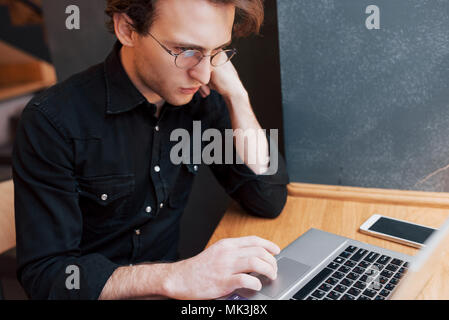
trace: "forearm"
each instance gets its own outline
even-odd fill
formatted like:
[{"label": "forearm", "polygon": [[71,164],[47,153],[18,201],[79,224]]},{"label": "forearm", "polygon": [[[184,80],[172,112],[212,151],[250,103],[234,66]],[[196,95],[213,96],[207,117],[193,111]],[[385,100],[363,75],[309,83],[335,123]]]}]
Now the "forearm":
[{"label": "forearm", "polygon": [[165,288],[172,265],[168,263],[161,263],[159,264],[142,264],[131,266],[121,267],[115,270],[115,271],[106,283],[98,300],[134,299],[156,298],[163,297],[167,297],[169,294]]},{"label": "forearm", "polygon": [[245,164],[256,174],[263,174],[268,170],[269,148],[266,136],[263,131],[251,107],[249,98],[247,93],[244,89],[234,95],[224,97],[226,103],[229,111],[232,127],[234,131],[235,143],[236,151]]},{"label": "forearm", "polygon": [[254,290],[260,290],[262,285],[259,279],[248,274],[254,272],[266,276],[273,280],[276,278],[277,268],[276,260],[272,255],[279,254],[280,248],[272,242],[253,236],[244,238],[222,239],[192,258],[172,263],[160,264],[146,264],[117,268],[105,285],[99,299],[142,299],[155,298],[163,296],[175,299],[213,299],[225,296],[239,288],[244,288]]}]

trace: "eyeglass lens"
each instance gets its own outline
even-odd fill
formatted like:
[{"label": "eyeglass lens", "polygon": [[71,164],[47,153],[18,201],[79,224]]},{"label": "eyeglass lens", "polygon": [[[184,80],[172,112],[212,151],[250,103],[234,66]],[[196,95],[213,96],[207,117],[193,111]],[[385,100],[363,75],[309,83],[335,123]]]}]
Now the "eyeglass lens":
[{"label": "eyeglass lens", "polygon": [[[186,69],[187,68],[192,68],[199,64],[203,58],[203,54],[197,50],[186,50],[179,55],[176,59],[176,65],[180,68]],[[218,53],[211,58],[211,64],[216,67],[220,66],[228,62],[235,54],[235,50],[225,50]]]}]

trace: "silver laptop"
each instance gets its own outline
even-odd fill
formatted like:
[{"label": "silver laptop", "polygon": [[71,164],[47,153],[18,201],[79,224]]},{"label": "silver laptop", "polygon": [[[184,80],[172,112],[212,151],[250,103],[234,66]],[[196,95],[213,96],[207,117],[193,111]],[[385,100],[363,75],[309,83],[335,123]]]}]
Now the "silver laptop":
[{"label": "silver laptop", "polygon": [[434,272],[437,265],[441,265],[443,250],[449,247],[449,218],[443,225],[429,237],[424,246],[414,257],[315,229],[311,229],[294,241],[277,256],[278,270],[277,280],[272,281],[265,277],[258,275],[263,285],[262,290],[257,292],[245,289],[240,289],[225,297],[226,300],[265,300],[269,299],[284,300],[372,300],[395,299],[415,299]]}]

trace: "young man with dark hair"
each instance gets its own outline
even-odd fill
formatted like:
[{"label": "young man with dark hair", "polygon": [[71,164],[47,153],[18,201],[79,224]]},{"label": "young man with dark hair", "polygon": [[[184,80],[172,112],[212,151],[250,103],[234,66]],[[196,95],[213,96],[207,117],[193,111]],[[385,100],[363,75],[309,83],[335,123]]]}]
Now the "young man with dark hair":
[{"label": "young man with dark hair", "polygon": [[[258,31],[263,20],[263,0],[108,0],[106,12],[111,18],[109,26],[118,38],[113,50],[105,62],[76,75],[34,98],[24,111],[18,131],[13,162],[17,238],[18,278],[32,299],[130,299],[162,296],[177,299],[211,299],[223,296],[238,288],[261,289],[261,281],[248,273],[254,272],[274,279],[278,270],[274,256],[280,250],[273,242],[253,236],[222,240],[190,259],[177,261],[179,222],[198,168],[193,163],[174,164],[169,155],[174,143],[170,138],[171,131],[181,128],[191,133],[194,121],[201,121],[202,130],[216,129],[223,133],[226,129],[259,130],[260,126],[252,110],[248,95],[230,61],[236,51],[228,48],[233,36],[243,36]],[[247,160],[256,152],[266,160],[271,149],[266,137],[255,144],[235,143],[235,151],[245,163],[209,165],[212,171],[226,191],[250,213],[264,217],[273,218],[279,215],[285,203],[288,178],[282,158],[275,174],[267,175],[268,162]]]}]

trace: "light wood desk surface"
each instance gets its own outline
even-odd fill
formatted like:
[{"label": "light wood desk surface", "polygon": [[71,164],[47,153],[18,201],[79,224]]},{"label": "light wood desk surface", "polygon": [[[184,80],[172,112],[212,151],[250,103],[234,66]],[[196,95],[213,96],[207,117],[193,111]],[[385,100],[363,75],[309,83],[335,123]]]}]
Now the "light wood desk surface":
[{"label": "light wood desk surface", "polygon": [[13,184],[12,180],[0,183],[0,254],[14,247],[16,242],[15,233],[14,208],[14,191]]},{"label": "light wood desk surface", "polygon": [[[437,193],[344,187],[293,183],[288,186],[289,194],[285,208],[278,218],[271,220],[250,216],[234,202],[229,208],[220,222],[210,240],[208,246],[221,239],[251,235],[256,235],[274,242],[282,249],[299,236],[311,228],[319,229],[388,249],[414,256],[419,251],[414,248],[362,234],[358,230],[361,224],[373,214],[380,214],[437,228],[449,217],[449,193]],[[418,299],[449,299],[449,249],[442,254],[445,262],[439,266],[435,274],[426,284]]]},{"label": "light wood desk surface", "polygon": [[[208,246],[221,239],[225,238],[255,235],[271,240],[283,248],[310,228],[315,228],[388,249],[397,251],[410,255],[415,255],[418,250],[407,246],[361,234],[358,230],[359,226],[374,213],[397,218],[437,228],[449,217],[449,193],[437,193],[341,187],[293,183],[288,186],[289,194],[285,208],[279,217],[271,220],[250,216],[235,204],[229,208],[209,241]],[[14,200],[14,193],[12,181],[0,183],[0,253],[15,247]],[[449,299],[449,248],[444,254],[445,263],[440,266],[435,274],[429,281],[418,298],[423,299]]]}]

